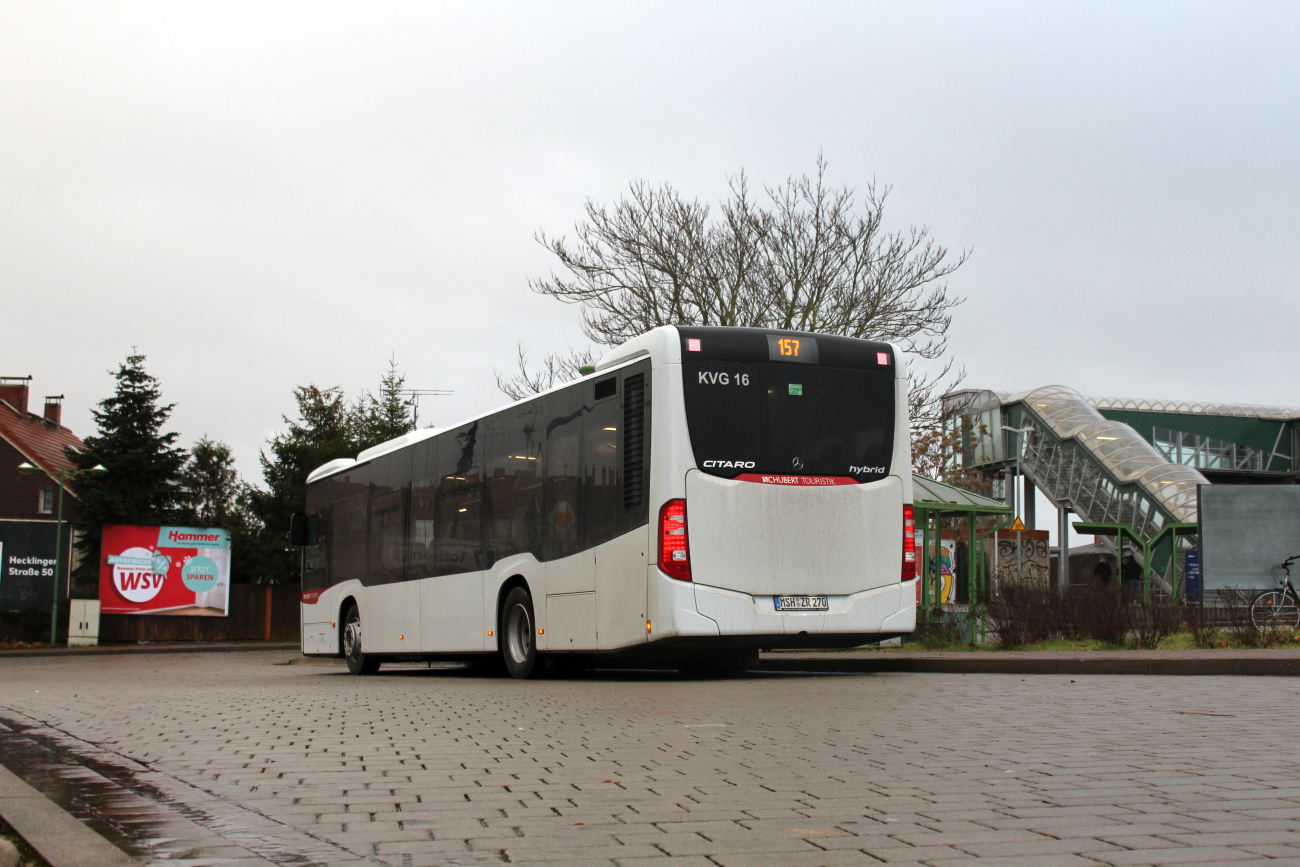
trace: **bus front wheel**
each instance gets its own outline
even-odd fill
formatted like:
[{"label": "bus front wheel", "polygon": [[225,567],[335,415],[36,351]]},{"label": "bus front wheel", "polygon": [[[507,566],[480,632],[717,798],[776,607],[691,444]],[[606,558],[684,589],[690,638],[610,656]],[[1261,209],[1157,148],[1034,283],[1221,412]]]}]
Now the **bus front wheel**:
[{"label": "bus front wheel", "polygon": [[342,641],[344,653],[348,668],[351,673],[357,675],[365,675],[372,674],[378,671],[381,662],[373,656],[369,656],[362,651],[362,640],[361,625],[358,608],[354,603],[349,609],[344,621]]},{"label": "bus front wheel", "polygon": [[523,587],[514,587],[507,596],[502,610],[501,633],[501,652],[504,664],[512,677],[519,679],[526,679],[539,676],[545,668],[539,663],[535,637],[535,624],[533,604],[528,590]]}]

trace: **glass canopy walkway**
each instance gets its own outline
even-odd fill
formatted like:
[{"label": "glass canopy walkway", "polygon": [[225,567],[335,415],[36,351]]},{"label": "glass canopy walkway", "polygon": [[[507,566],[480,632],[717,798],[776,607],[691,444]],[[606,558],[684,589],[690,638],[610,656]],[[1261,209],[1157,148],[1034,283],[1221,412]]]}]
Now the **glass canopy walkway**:
[{"label": "glass canopy walkway", "polygon": [[1175,546],[1195,546],[1194,528],[1198,517],[1198,486],[1215,480],[1295,482],[1300,471],[1300,408],[1086,397],[1065,386],[1049,386],[1021,393],[966,389],[943,397],[950,434],[959,438],[962,465],[1007,478],[1014,467],[1056,504],[1104,532],[1128,537],[1149,556],[1158,540],[1168,542],[1158,559],[1166,563]]},{"label": "glass canopy walkway", "polygon": [[961,437],[963,465],[981,468],[990,475],[1004,473],[1019,460],[1020,470],[1057,505],[1067,507],[1089,523],[1124,525],[1139,539],[1154,539],[1167,524],[1197,522],[1197,486],[1221,478],[1295,482],[1300,472],[1300,408],[1086,397],[1065,386],[1049,386],[1021,393],[969,389],[944,396],[951,432]]},{"label": "glass canopy walkway", "polygon": [[957,393],[946,398],[952,406],[963,406],[956,423],[961,423],[963,440],[969,445],[967,464],[984,465],[1014,463],[1017,450],[1020,454],[1020,471],[1059,506],[1064,505],[1089,524],[1121,524],[1143,541],[1154,540],[1168,523],[1195,523],[1197,510],[1197,486],[1208,482],[1203,474],[1191,466],[1173,462],[1126,423],[1108,420],[1075,390],[1062,386],[1050,386],[1016,395],[987,391]]}]

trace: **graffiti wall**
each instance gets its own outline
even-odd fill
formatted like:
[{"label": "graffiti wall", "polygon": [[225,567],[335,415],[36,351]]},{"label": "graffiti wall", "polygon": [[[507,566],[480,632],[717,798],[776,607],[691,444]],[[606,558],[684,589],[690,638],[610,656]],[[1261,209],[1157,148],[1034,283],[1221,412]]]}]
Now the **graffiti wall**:
[{"label": "graffiti wall", "polygon": [[[1050,585],[1050,560],[1048,532],[1044,530],[1023,530],[1017,540],[1017,532],[999,531],[995,550],[991,544],[987,553],[990,572],[994,577],[993,586],[997,588],[1021,584],[1046,590]],[[1018,546],[1020,551],[1019,562],[1016,555]]]},{"label": "graffiti wall", "polygon": [[957,586],[956,573],[956,539],[944,539],[936,544],[936,540],[931,540],[929,555],[931,564],[930,575],[931,580],[930,597],[934,602],[944,604],[955,602]]},{"label": "graffiti wall", "polygon": [[[1018,533],[1003,529],[997,533],[997,538],[987,537],[980,540],[984,556],[984,575],[990,579],[991,589],[1022,583],[1027,586],[1050,588],[1050,563],[1049,534],[1047,530],[1025,530]],[[967,569],[965,531],[945,529],[941,540],[930,537],[927,555],[930,599],[939,604],[957,603],[959,586],[966,592]],[[1017,545],[1021,551],[1019,570],[1017,566]],[[923,547],[918,541],[918,551]]]}]

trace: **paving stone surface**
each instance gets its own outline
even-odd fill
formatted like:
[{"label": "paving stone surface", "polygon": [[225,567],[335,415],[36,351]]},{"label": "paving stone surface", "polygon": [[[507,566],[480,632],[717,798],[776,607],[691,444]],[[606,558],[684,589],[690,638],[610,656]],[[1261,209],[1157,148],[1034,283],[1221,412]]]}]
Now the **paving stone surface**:
[{"label": "paving stone surface", "polygon": [[1109,676],[751,674],[725,680],[685,680],[669,673],[629,672],[522,683],[475,670],[397,665],[368,678],[350,677],[339,664],[282,665],[290,654],[218,653],[4,660],[0,668],[0,760],[145,863],[469,865],[495,863],[629,865],[1118,865],[1300,863],[1300,752],[1291,722],[1300,699],[1300,683],[1293,678]]}]

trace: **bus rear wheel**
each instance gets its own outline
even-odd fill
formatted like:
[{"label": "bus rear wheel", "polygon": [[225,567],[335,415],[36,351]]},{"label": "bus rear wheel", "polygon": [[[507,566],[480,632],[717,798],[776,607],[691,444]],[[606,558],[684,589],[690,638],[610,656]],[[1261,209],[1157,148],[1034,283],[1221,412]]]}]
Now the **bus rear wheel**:
[{"label": "bus rear wheel", "polygon": [[539,660],[536,646],[534,610],[530,594],[525,587],[515,587],[508,594],[502,609],[501,625],[501,656],[509,674],[516,679],[526,679],[540,676],[544,669]]},{"label": "bus rear wheel", "polygon": [[343,649],[349,672],[355,675],[368,675],[377,672],[380,666],[380,659],[362,652],[362,641],[361,626],[358,607],[354,604],[349,607],[344,623],[342,639],[343,643]]}]

